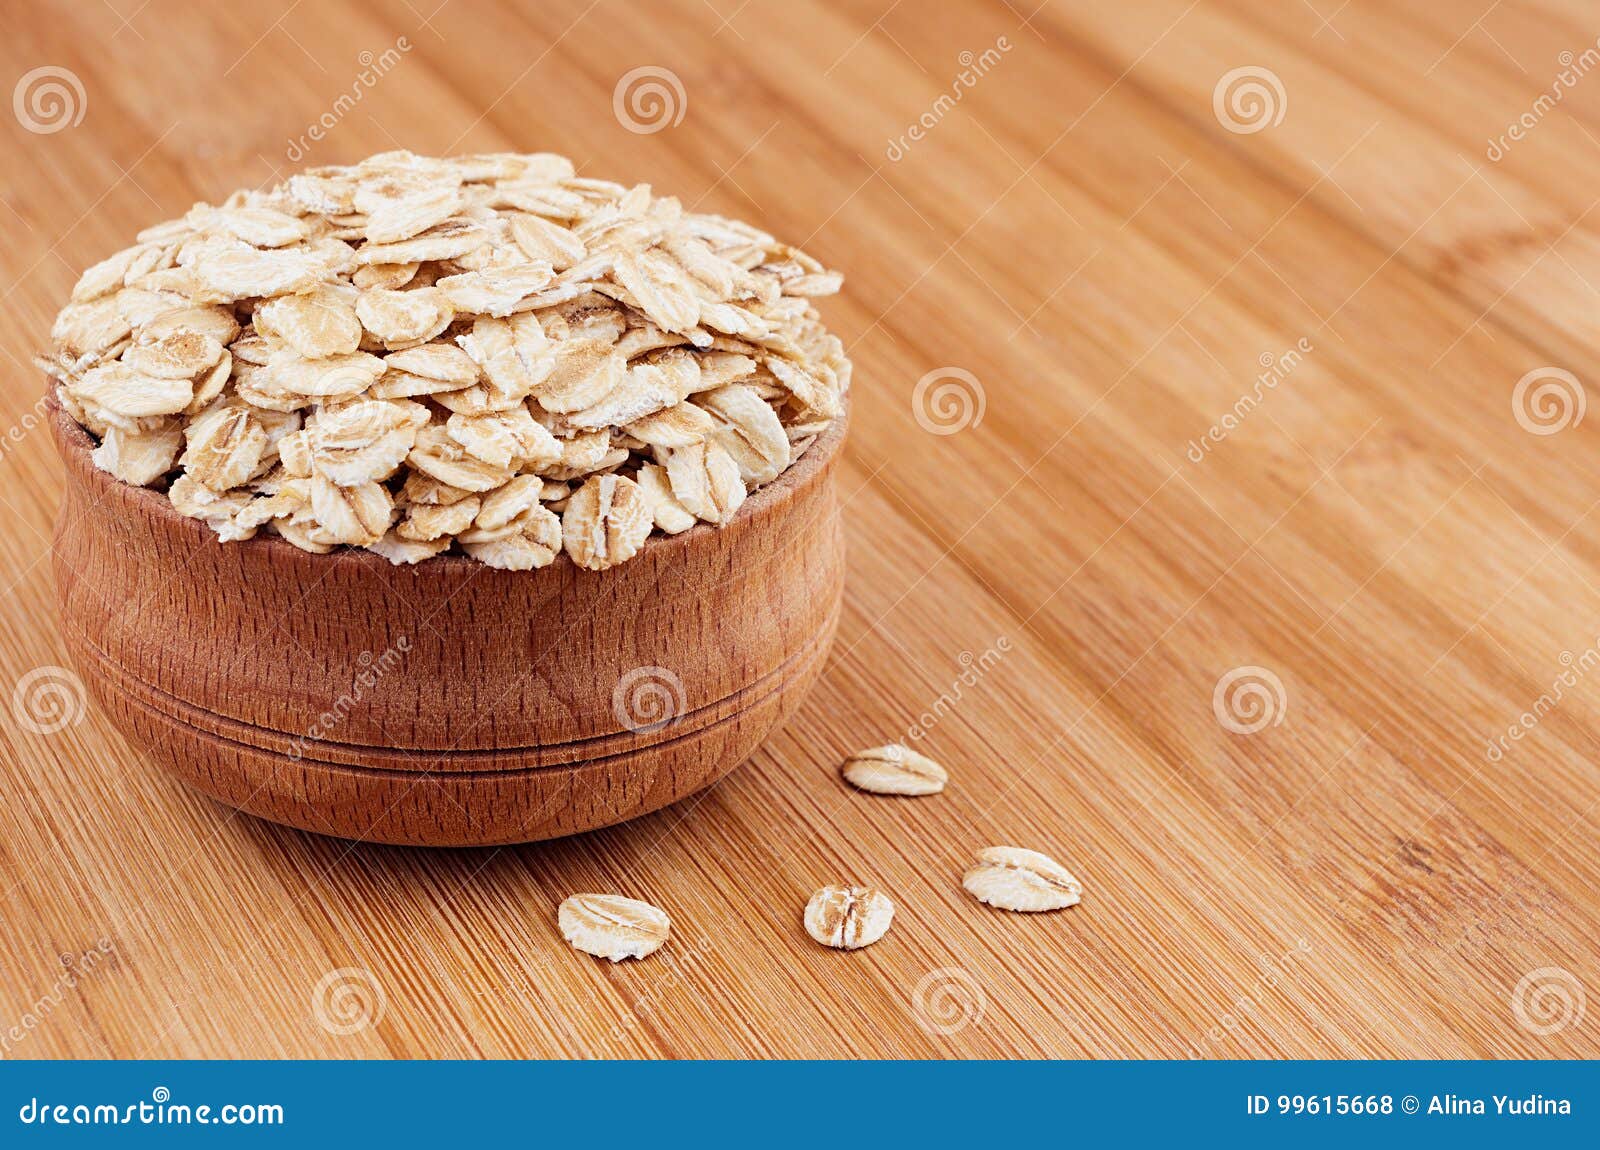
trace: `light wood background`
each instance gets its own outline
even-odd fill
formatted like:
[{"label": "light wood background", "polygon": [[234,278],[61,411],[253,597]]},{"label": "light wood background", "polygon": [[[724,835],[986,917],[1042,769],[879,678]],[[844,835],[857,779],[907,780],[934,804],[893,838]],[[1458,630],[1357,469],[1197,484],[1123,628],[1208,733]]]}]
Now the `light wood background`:
[{"label": "light wood background", "polygon": [[[1598,416],[1534,435],[1512,396],[1528,372],[1570,371],[1579,390],[1600,384],[1600,92],[1593,12],[1576,0],[1464,0],[1406,7],[1375,0],[1146,0],[1140,4],[747,0],[186,4],[164,0],[7,4],[3,82],[55,64],[82,82],[82,121],[45,135],[3,120],[0,439],[0,705],[0,1039],[8,1056],[264,1055],[1513,1056],[1600,1053],[1600,935],[1597,833],[1600,605]],[[841,636],[820,686],[794,722],[703,800],[579,840],[495,851],[436,853],[344,844],[241,818],[165,779],[94,712],[50,735],[17,722],[13,685],[65,659],[52,610],[47,543],[61,475],[45,432],[33,426],[42,380],[27,363],[80,267],[124,245],[137,228],[290,171],[289,144],[327,112],[337,122],[303,162],[350,161],[379,150],[560,150],[590,174],[647,181],[695,206],[750,218],[847,272],[847,292],[824,309],[856,357],[855,428],[841,479],[852,564]],[[619,890],[669,909],[676,939],[651,961],[612,967],[567,950],[554,927],[555,903],[575,890]],[[1084,880],[1084,904],[1050,916],[1001,915],[969,901],[957,883],[970,851],[999,842],[1049,851]],[[916,723],[954,781],[943,797],[900,802],[850,793],[834,770],[845,752],[902,737]],[[891,935],[856,955],[823,951],[802,934],[799,911],[813,887],[842,878],[879,883],[899,905]],[[635,134],[612,114],[618,79],[645,64],[671,69],[683,86],[680,124]],[[1218,722],[1213,690],[1237,667],[1261,668],[1283,685],[1270,725],[1247,736]],[[970,371],[984,412],[956,435],[925,431],[913,392],[927,372]],[[1228,131],[1213,106],[1219,80],[1240,66],[1268,70],[1277,83],[1259,131]],[[1312,350],[1196,463],[1188,450],[1299,340]],[[332,112],[363,68],[404,36],[409,49],[354,105]],[[982,78],[942,105],[963,64],[994,48]],[[1537,707],[1531,729],[1491,758],[1490,741]],[[944,990],[968,999],[966,1013],[940,1014]],[[927,113],[925,138],[888,147]],[[1524,138],[1489,146],[1526,114]]]}]

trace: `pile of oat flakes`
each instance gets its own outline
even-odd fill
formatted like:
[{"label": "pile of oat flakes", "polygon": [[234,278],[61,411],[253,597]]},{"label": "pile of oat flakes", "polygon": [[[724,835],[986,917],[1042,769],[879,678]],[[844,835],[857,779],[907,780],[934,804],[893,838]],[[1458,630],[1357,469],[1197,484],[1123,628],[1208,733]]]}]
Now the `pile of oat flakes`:
[{"label": "pile of oat flakes", "polygon": [[313,553],[344,545],[367,548],[396,563],[415,563],[452,547],[500,569],[542,568],[563,548],[580,567],[602,570],[633,557],[651,534],[728,521],[750,492],[778,477],[840,413],[851,370],[840,341],[823,328],[810,299],[838,291],[841,276],[745,223],[693,212],[649,189],[578,176],[562,156],[503,154],[434,159],[396,151],[351,166],[312,169],[267,192],[242,192],[140,233],[136,245],[86,270],[51,330],[56,350],[45,362],[67,411],[98,439],[95,465],[130,484],[164,488],[174,508],[231,541],[270,531]]}]

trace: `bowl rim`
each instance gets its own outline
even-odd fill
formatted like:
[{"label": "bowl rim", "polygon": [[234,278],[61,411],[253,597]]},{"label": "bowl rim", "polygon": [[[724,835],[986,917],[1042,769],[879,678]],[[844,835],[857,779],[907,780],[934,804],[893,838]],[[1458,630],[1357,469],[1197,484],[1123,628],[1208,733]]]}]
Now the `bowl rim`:
[{"label": "bowl rim", "polygon": [[806,451],[776,479],[752,492],[732,518],[721,524],[698,522],[691,528],[674,535],[659,534],[654,528],[637,553],[622,563],[596,571],[579,567],[563,548],[549,565],[524,571],[510,571],[492,567],[466,554],[443,552],[412,564],[397,564],[366,548],[341,545],[326,553],[307,552],[278,535],[262,532],[246,540],[223,542],[203,521],[178,514],[164,491],[128,483],[99,468],[90,457],[96,445],[89,431],[70,415],[57,394],[60,383],[52,378],[47,393],[47,409],[57,446],[67,469],[83,475],[96,495],[91,508],[119,499],[130,503],[171,531],[188,535],[192,542],[239,548],[241,559],[257,554],[264,560],[319,561],[361,565],[382,572],[492,573],[511,576],[536,576],[561,570],[564,565],[591,577],[624,570],[649,554],[670,561],[669,553],[735,524],[781,510],[830,471],[847,435],[851,404],[846,395],[839,415],[818,435]]}]

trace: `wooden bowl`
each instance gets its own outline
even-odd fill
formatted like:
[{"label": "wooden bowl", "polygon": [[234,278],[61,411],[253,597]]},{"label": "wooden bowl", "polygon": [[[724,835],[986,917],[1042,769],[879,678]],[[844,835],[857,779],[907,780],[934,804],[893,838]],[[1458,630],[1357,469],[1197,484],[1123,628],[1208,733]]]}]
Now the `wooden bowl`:
[{"label": "wooden bowl", "polygon": [[832,476],[846,428],[842,417],[777,481],[753,495],[727,526],[652,538],[632,560],[604,572],[581,571],[564,554],[544,570],[506,573],[463,557],[439,556],[405,568],[358,549],[314,556],[275,536],[222,544],[203,523],[177,515],[162,493],[117,482],[91,464],[92,439],[51,399],[51,420],[67,479],[52,552],[64,636],[79,671],[119,730],[175,775],[229,805],[273,821],[341,837],[400,844],[455,846],[524,842],[582,832],[654,811],[706,787],[740,763],[799,703],[818,675],[837,626],[843,582],[843,543]]}]

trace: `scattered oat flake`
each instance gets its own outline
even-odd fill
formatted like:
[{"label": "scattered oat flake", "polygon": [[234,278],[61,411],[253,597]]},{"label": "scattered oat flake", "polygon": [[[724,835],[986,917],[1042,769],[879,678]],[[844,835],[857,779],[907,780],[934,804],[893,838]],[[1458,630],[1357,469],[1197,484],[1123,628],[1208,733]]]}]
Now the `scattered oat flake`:
[{"label": "scattered oat flake", "polygon": [[355,313],[364,329],[393,349],[432,339],[446,329],[454,315],[454,310],[436,289],[400,290],[373,288],[360,293],[354,304]]},{"label": "scattered oat flake", "polygon": [[547,411],[558,413],[580,411],[599,403],[621,384],[627,371],[626,361],[610,344],[599,340],[575,339],[560,342],[556,349],[552,372],[535,393],[539,403]]},{"label": "scattered oat flake", "polygon": [[941,765],[929,758],[899,743],[858,752],[845,760],[841,768],[844,778],[854,787],[877,794],[924,796],[942,792],[948,780],[948,773]]},{"label": "scattered oat flake", "polygon": [[626,424],[623,428],[628,434],[650,446],[667,448],[686,447],[703,441],[716,430],[717,424],[706,411],[692,403],[682,403]]},{"label": "scattered oat flake", "polygon": [[412,467],[443,483],[469,491],[485,493],[501,486],[513,478],[508,466],[500,466],[475,457],[449,434],[445,427],[435,424],[420,428],[414,446],[406,458]]},{"label": "scattered oat flake", "polygon": [[478,526],[457,536],[467,554],[492,567],[515,571],[541,568],[553,562],[562,549],[562,520],[553,510],[535,503],[524,510],[503,526],[492,528]]},{"label": "scattered oat flake", "polygon": [[989,847],[978,852],[975,863],[963,875],[963,887],[981,902],[1006,910],[1032,912],[1060,909],[1075,905],[1081,900],[1080,882],[1057,862],[1042,853],[1015,847]]},{"label": "scattered oat flake", "polygon": [[143,374],[125,363],[114,361],[90,369],[68,389],[75,398],[88,401],[105,410],[130,419],[181,413],[192,400],[194,392],[193,381],[183,378],[166,378]]},{"label": "scattered oat flake", "polygon": [[309,359],[290,349],[273,353],[266,368],[272,385],[289,393],[310,398],[333,399],[352,397],[362,393],[382,376],[386,368],[382,359],[363,352]]},{"label": "scattered oat flake", "polygon": [[510,220],[510,229],[513,240],[529,259],[546,263],[558,271],[564,271],[584,259],[587,253],[583,241],[570,230],[535,215],[524,213],[512,213]]},{"label": "scattered oat flake", "polygon": [[280,248],[306,238],[306,226],[293,215],[273,209],[240,207],[228,209],[206,209],[194,220],[204,231],[231,236],[257,248]]},{"label": "scattered oat flake", "polygon": [[450,540],[446,538],[422,542],[405,539],[394,532],[390,532],[377,542],[367,545],[367,549],[380,555],[395,565],[413,565],[444,551],[450,546]]},{"label": "scattered oat flake", "polygon": [[185,432],[187,446],[180,460],[188,476],[213,492],[222,493],[241,485],[253,475],[268,445],[267,432],[243,405],[235,407],[221,406],[209,410],[189,425]]},{"label": "scattered oat flake", "polygon": [[405,520],[395,529],[401,537],[412,541],[429,542],[442,538],[454,537],[470,530],[479,510],[481,500],[475,495],[453,504],[435,505],[420,504],[407,507]]},{"label": "scattered oat flake", "polygon": [[558,907],[558,924],[564,938],[576,949],[588,954],[615,962],[628,958],[643,958],[655,952],[670,938],[671,923],[665,912],[646,902],[614,895],[580,894],[567,898]]},{"label": "scattered oat flake", "polygon": [[377,542],[387,533],[392,519],[393,501],[388,491],[378,482],[367,482],[351,486],[339,486],[321,476],[314,475],[311,480],[310,505],[318,524],[337,542],[355,546],[367,546]]},{"label": "scattered oat flake", "polygon": [[426,344],[391,353],[383,359],[387,371],[400,371],[460,386],[467,386],[478,381],[480,374],[479,365],[460,347],[448,342]]},{"label": "scattered oat flake", "polygon": [[817,942],[833,948],[852,950],[868,946],[882,938],[890,927],[895,908],[890,899],[877,889],[864,886],[831,885],[816,890],[804,910],[804,924],[808,934]]},{"label": "scattered oat flake", "polygon": [[489,234],[482,226],[467,220],[453,219],[411,238],[390,243],[367,243],[358,250],[356,259],[361,264],[401,264],[413,262],[454,260],[464,256],[489,242]]}]

